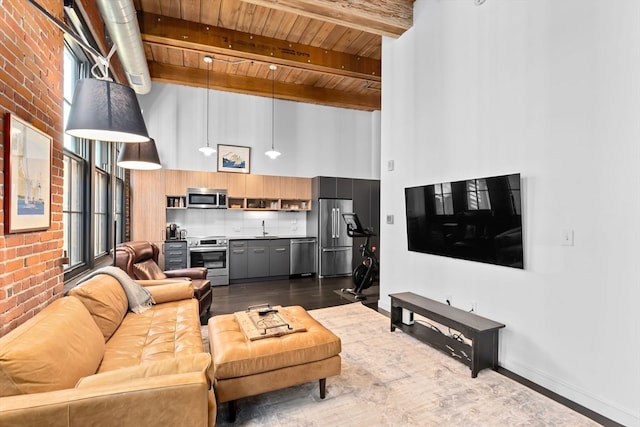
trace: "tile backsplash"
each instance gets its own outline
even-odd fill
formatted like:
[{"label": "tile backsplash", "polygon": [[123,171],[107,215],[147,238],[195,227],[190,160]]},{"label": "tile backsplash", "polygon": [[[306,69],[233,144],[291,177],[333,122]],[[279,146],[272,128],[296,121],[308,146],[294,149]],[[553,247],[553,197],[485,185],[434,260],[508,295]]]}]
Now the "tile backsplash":
[{"label": "tile backsplash", "polygon": [[262,224],[264,220],[265,230],[270,236],[306,236],[306,212],[270,211],[248,211],[225,209],[178,209],[174,210],[168,209],[166,215],[167,223],[175,223],[182,229],[187,229],[187,237],[219,236],[232,237],[240,237],[261,236],[263,232]]}]

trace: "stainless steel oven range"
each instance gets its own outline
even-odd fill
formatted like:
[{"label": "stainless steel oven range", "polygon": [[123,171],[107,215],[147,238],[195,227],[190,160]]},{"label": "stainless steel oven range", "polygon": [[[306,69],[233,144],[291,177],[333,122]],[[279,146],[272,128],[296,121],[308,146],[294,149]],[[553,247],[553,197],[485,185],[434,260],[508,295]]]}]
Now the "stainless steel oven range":
[{"label": "stainless steel oven range", "polygon": [[201,237],[199,238],[193,238],[189,240],[189,256],[188,258],[190,267],[204,267],[208,269],[207,277],[210,281],[212,286],[229,285],[228,246],[228,240],[224,237]]}]

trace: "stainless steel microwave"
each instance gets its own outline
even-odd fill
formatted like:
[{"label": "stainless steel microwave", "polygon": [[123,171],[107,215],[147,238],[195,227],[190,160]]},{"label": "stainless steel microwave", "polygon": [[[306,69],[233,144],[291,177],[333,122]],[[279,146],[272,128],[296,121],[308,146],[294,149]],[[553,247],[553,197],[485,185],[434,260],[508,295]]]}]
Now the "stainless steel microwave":
[{"label": "stainless steel microwave", "polygon": [[227,191],[225,190],[202,188],[187,188],[187,208],[214,209],[223,209],[227,208]]}]

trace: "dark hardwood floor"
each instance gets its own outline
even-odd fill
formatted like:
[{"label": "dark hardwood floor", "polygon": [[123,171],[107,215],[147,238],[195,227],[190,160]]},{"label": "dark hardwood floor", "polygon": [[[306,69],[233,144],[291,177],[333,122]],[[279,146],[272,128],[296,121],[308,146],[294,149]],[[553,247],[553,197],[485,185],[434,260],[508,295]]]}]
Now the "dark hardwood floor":
[{"label": "dark hardwood floor", "polygon": [[[343,288],[349,288],[353,286],[352,277],[320,278],[314,276],[289,279],[232,284],[227,286],[213,286],[213,301],[210,315],[227,314],[245,310],[250,306],[261,304],[282,305],[280,306],[299,305],[309,310],[345,304],[354,302],[355,298],[350,294],[338,292]],[[365,291],[366,298],[362,303],[377,310],[378,292],[379,286],[375,285]]]}]

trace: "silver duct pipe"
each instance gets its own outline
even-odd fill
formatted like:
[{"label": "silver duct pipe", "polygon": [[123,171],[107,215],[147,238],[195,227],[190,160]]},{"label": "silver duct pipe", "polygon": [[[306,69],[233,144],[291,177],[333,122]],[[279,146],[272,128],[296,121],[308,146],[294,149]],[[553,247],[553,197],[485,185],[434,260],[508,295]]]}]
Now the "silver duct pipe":
[{"label": "silver duct pipe", "polygon": [[110,36],[116,45],[118,55],[122,64],[130,86],[139,94],[147,94],[151,89],[151,79],[145,55],[135,9],[132,0],[95,0],[98,6]]}]

